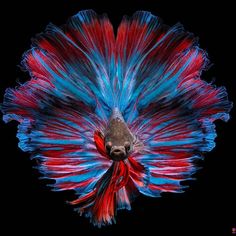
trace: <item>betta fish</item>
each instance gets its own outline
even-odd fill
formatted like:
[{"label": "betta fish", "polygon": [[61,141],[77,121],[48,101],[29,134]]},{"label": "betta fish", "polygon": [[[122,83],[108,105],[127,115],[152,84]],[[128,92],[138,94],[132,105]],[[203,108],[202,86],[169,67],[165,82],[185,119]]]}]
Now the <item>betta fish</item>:
[{"label": "betta fish", "polygon": [[44,177],[55,181],[50,185],[54,191],[72,190],[75,198],[69,202],[79,214],[84,214],[97,227],[114,223],[117,210],[124,209],[131,210],[131,203],[138,194],[154,197],[160,197],[162,193],[168,192],[179,193],[184,191],[183,181],[191,179],[196,170],[196,160],[203,158],[203,153],[211,151],[214,147],[216,134],[214,121],[220,119],[227,122],[232,103],[228,101],[226,89],[207,82],[201,79],[201,73],[209,67],[209,60],[206,52],[200,48],[197,40],[192,33],[186,32],[181,24],[177,24],[172,27],[163,24],[160,18],[144,11],[138,11],[131,17],[124,17],[115,35],[112,25],[106,15],[99,16],[93,10],[84,10],[70,18],[64,26],[60,27],[49,24],[44,32],[40,34],[33,40],[31,49],[23,55],[22,67],[29,72],[31,79],[13,89],[7,88],[1,108],[4,122],[15,120],[19,122],[18,130],[19,148],[30,153],[32,158],[37,160],[37,167]]}]

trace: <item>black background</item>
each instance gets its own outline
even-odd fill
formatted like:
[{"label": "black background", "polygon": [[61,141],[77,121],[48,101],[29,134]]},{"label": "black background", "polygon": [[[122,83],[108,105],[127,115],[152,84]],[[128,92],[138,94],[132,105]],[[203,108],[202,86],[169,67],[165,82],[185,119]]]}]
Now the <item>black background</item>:
[{"label": "black background", "polygon": [[[235,207],[235,189],[236,172],[234,164],[235,152],[234,128],[236,119],[232,118],[228,123],[217,122],[218,136],[216,140],[217,146],[211,153],[207,153],[205,160],[200,162],[199,166],[204,167],[195,174],[197,181],[189,181],[190,187],[184,194],[163,194],[162,198],[150,198],[142,196],[138,197],[132,205],[132,211],[119,211],[117,217],[117,224],[99,229],[92,226],[87,219],[76,214],[71,207],[64,203],[67,198],[72,198],[72,193],[58,193],[52,192],[45,185],[48,181],[38,180],[39,174],[32,167],[35,163],[29,159],[29,154],[23,152],[17,148],[18,141],[16,137],[16,122],[6,125],[1,122],[1,167],[3,175],[1,191],[1,195],[7,199],[3,203],[6,210],[4,217],[4,225],[8,225],[8,235],[10,230],[16,230],[17,234],[23,233],[33,235],[40,232],[46,235],[50,232],[54,235],[64,232],[65,235],[126,235],[131,234],[144,235],[231,235],[231,227],[236,226]],[[5,88],[16,86],[16,79],[23,81],[29,78],[27,74],[22,72],[16,65],[20,64],[22,53],[30,48],[30,38],[43,31],[49,22],[59,25],[64,24],[68,17],[84,9],[93,9],[99,13],[107,13],[115,28],[119,25],[123,14],[131,15],[137,10],[147,10],[161,17],[166,24],[172,25],[178,22],[182,23],[188,31],[192,32],[200,38],[200,46],[208,51],[210,59],[214,64],[203,76],[207,81],[216,78],[216,86],[225,85],[231,101],[235,99],[236,88],[235,77],[235,58],[234,33],[235,27],[233,6],[224,1],[220,3],[213,2],[179,2],[174,4],[169,1],[111,1],[107,3],[100,1],[77,1],[21,1],[17,3],[9,1],[10,5],[1,9],[7,14],[2,14],[2,37],[6,41],[2,46],[2,50],[7,50],[7,58],[2,65],[2,75],[0,80],[1,102]]]}]

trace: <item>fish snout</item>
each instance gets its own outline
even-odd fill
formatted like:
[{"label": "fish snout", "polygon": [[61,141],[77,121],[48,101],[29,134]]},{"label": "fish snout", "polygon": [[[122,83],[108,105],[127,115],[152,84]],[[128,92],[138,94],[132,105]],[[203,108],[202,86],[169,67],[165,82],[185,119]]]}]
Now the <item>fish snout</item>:
[{"label": "fish snout", "polygon": [[111,149],[110,154],[111,158],[116,161],[124,160],[127,156],[126,150],[124,146],[113,146]]}]

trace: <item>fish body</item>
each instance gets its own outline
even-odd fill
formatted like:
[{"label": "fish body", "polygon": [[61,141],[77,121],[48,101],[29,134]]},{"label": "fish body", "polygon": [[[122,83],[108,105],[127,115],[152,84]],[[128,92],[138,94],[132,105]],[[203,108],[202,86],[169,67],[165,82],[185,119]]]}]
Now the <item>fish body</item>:
[{"label": "fish body", "polygon": [[124,17],[115,36],[112,25],[106,15],[100,16],[91,10],[82,11],[70,18],[66,25],[60,27],[50,24],[43,33],[35,38],[31,49],[23,55],[22,67],[29,72],[31,79],[18,87],[7,89],[1,107],[4,122],[15,120],[19,122],[18,130],[19,148],[30,153],[32,158],[37,160],[39,172],[45,177],[55,181],[51,186],[54,191],[70,190],[74,192],[75,199],[70,202],[80,214],[84,214],[97,227],[114,223],[117,210],[131,209],[131,203],[138,194],[159,198],[163,192],[182,193],[187,186],[182,186],[182,181],[189,180],[196,171],[196,160],[203,158],[203,154],[212,150],[215,146],[216,131],[214,121],[219,120],[228,121],[232,103],[228,100],[226,88],[218,87],[201,79],[202,72],[208,68],[209,61],[206,52],[200,48],[196,38],[185,30],[179,23],[171,27],[164,25],[160,19],[149,12],[138,11],[131,17]]}]

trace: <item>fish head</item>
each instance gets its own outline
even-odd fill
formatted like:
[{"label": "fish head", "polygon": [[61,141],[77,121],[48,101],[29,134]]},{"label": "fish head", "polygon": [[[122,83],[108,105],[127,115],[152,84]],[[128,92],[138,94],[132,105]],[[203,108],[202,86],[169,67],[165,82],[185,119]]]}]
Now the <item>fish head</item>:
[{"label": "fish head", "polygon": [[127,125],[123,120],[118,117],[115,118],[110,120],[110,121],[107,127],[105,135],[105,145],[107,154],[109,155],[112,160],[117,161],[123,160],[127,158],[128,158],[133,149],[133,136]]}]

